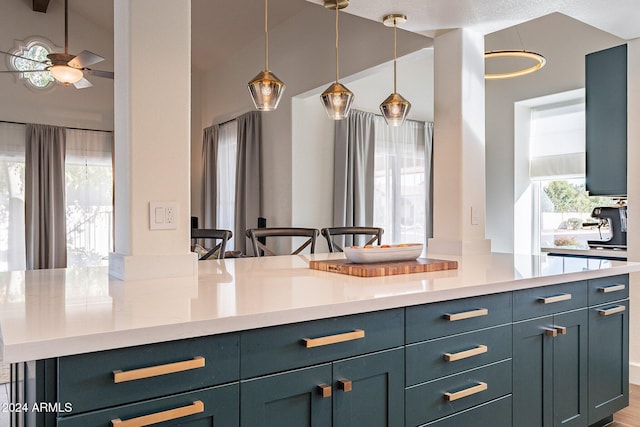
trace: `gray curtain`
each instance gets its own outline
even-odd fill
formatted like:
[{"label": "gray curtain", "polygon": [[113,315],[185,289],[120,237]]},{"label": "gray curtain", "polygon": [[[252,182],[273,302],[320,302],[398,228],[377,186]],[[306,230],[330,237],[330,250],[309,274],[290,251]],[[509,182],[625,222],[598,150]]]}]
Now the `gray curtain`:
[{"label": "gray curtain", "polygon": [[262,135],[261,116],[259,112],[252,111],[237,118],[238,130],[237,162],[236,169],[236,191],[235,198],[234,239],[235,249],[241,251],[246,254],[246,243],[245,232],[247,228],[253,228],[257,227],[257,221],[262,212],[262,190],[261,186],[262,180],[261,172],[262,166]]},{"label": "gray curtain", "polygon": [[335,129],[334,182],[333,226],[373,226],[374,170],[374,153],[375,143],[374,114],[352,110],[347,118],[336,122]]},{"label": "gray curtain", "polygon": [[428,239],[433,237],[433,138],[434,122],[425,122],[425,164],[428,169],[427,196],[425,200],[426,206],[426,217],[425,234],[426,240],[428,243]]},{"label": "gray curtain", "polygon": [[62,268],[66,267],[67,254],[66,249],[65,183],[65,128],[43,125],[28,124],[26,131],[25,184],[25,205],[26,265],[27,269]]},{"label": "gray curtain", "polygon": [[203,134],[203,146],[202,150],[203,160],[203,169],[202,196],[203,217],[199,227],[202,228],[216,228],[217,196],[217,166],[219,125],[215,125],[204,129]]}]

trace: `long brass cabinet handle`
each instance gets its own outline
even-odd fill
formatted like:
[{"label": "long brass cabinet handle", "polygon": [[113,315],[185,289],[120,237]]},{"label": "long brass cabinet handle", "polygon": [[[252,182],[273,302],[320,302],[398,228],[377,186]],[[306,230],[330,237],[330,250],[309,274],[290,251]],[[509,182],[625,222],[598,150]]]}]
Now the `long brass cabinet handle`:
[{"label": "long brass cabinet handle", "polygon": [[548,297],[544,297],[538,298],[538,302],[545,304],[557,303],[558,302],[570,300],[572,299],[572,295],[567,293],[563,294],[561,294]]},{"label": "long brass cabinet handle", "polygon": [[447,362],[451,362],[479,355],[487,352],[489,348],[485,345],[478,345],[477,347],[467,350],[455,353],[446,353],[442,356]]},{"label": "long brass cabinet handle", "polygon": [[142,427],[173,420],[204,412],[204,403],[198,400],[193,402],[193,404],[177,408],[159,412],[126,420],[116,419],[111,420],[112,427]]},{"label": "long brass cabinet handle", "polygon": [[473,395],[479,393],[488,389],[487,383],[483,382],[478,382],[478,384],[474,386],[468,388],[457,392],[445,392],[444,395],[445,400],[449,401],[453,401]]},{"label": "long brass cabinet handle", "polygon": [[365,331],[360,329],[355,330],[350,332],[339,334],[315,338],[304,338],[303,340],[306,348],[310,348],[333,344],[364,338],[365,336]]},{"label": "long brass cabinet handle", "polygon": [[147,378],[174,373],[200,368],[205,366],[205,358],[201,356],[197,356],[192,359],[184,361],[166,364],[126,371],[119,370],[113,371],[114,378],[113,379],[114,383],[119,383]]},{"label": "long brass cabinet handle", "polygon": [[485,316],[489,313],[488,309],[484,308],[480,308],[478,309],[456,313],[447,313],[443,316],[446,320],[451,321],[455,321],[467,319],[477,317]]},{"label": "long brass cabinet handle", "polygon": [[626,289],[626,285],[624,284],[619,284],[615,285],[612,285],[598,288],[598,291],[604,293],[608,293],[620,291]]},{"label": "long brass cabinet handle", "polygon": [[626,307],[622,305],[617,306],[606,309],[600,309],[599,308],[598,313],[603,316],[607,316],[623,312],[626,310]]}]

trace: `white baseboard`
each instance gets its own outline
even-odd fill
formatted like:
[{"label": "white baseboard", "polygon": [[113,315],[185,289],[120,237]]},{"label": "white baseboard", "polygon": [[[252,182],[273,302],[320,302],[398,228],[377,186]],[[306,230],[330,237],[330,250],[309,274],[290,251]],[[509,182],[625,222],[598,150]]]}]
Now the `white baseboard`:
[{"label": "white baseboard", "polygon": [[640,363],[637,363],[631,362],[629,366],[629,381],[631,384],[640,385]]}]

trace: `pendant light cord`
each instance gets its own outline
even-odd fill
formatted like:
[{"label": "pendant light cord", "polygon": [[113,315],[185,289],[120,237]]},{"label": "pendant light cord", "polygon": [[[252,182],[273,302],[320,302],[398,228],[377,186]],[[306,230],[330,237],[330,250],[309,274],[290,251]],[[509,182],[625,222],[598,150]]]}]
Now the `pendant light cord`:
[{"label": "pendant light cord", "polygon": [[265,71],[269,71],[268,60],[268,0],[265,0],[265,16],[264,20],[265,42]]},{"label": "pendant light cord", "polygon": [[64,7],[64,12],[65,16],[64,17],[65,25],[64,29],[65,35],[64,34],[65,40],[65,54],[68,54],[68,6],[68,2],[69,1],[65,0]]},{"label": "pendant light cord", "polygon": [[396,84],[396,80],[397,68],[396,64],[397,52],[396,29],[396,20],[394,17],[394,93],[397,93]]},{"label": "pendant light cord", "polygon": [[339,77],[339,57],[338,52],[339,36],[338,15],[339,9],[338,5],[339,1],[337,0],[336,1],[336,8],[335,6],[336,14],[335,19],[336,41],[335,45],[336,67],[336,83],[338,83]]}]

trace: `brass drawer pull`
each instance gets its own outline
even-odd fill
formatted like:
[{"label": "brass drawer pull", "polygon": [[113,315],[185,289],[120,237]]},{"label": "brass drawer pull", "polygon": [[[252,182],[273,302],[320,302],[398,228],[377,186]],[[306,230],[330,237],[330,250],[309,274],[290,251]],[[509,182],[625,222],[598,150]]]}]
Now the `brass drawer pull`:
[{"label": "brass drawer pull", "polygon": [[455,313],[446,313],[444,316],[445,319],[449,321],[455,321],[488,315],[489,311],[485,308],[477,309],[463,312]]},{"label": "brass drawer pull", "polygon": [[321,384],[317,386],[317,388],[319,393],[323,398],[327,398],[332,396],[332,387],[326,384]]},{"label": "brass drawer pull", "polygon": [[340,379],[338,382],[340,389],[341,389],[345,392],[349,392],[352,391],[353,385],[352,386],[352,381],[347,379]]},{"label": "brass drawer pull", "polygon": [[197,356],[190,360],[184,361],[149,367],[126,371],[117,370],[113,371],[114,379],[113,378],[114,383],[119,383],[147,378],[174,373],[180,372],[193,369],[200,368],[205,366],[205,358],[201,356]]},{"label": "brass drawer pull", "polygon": [[351,332],[316,338],[304,338],[303,340],[306,348],[310,348],[333,344],[343,342],[364,338],[365,336],[365,330],[358,329]]},{"label": "brass drawer pull", "polygon": [[555,337],[558,335],[558,330],[555,328],[543,328],[544,332],[544,333],[546,336]]},{"label": "brass drawer pull", "polygon": [[565,327],[559,326],[555,326],[555,328],[558,332],[558,334],[562,335],[566,335],[567,331],[567,328]]},{"label": "brass drawer pull", "polygon": [[443,356],[446,362],[451,362],[471,357],[479,355],[487,352],[489,348],[485,345],[478,345],[477,347],[467,350],[455,353],[445,353]]},{"label": "brass drawer pull", "polygon": [[598,313],[603,316],[607,316],[623,312],[626,310],[626,307],[622,305],[619,305],[614,307],[606,309],[600,309],[599,308]]},{"label": "brass drawer pull", "polygon": [[598,288],[598,291],[604,293],[608,293],[620,291],[626,289],[626,285],[624,284],[619,284],[615,285],[612,285]]},{"label": "brass drawer pull", "polygon": [[120,418],[111,420],[112,427],[142,427],[173,420],[204,412],[204,403],[198,400],[193,402],[193,404],[186,406],[159,412],[122,421]]},{"label": "brass drawer pull", "polygon": [[572,299],[572,295],[570,294],[558,294],[560,295],[556,295],[548,297],[544,297],[538,298],[538,302],[540,302],[544,304],[549,304],[563,301],[567,301]]},{"label": "brass drawer pull", "polygon": [[488,389],[487,383],[482,382],[478,382],[478,384],[476,385],[460,391],[451,393],[452,392],[445,392],[444,395],[445,400],[449,401],[453,401],[473,395],[479,393]]}]

